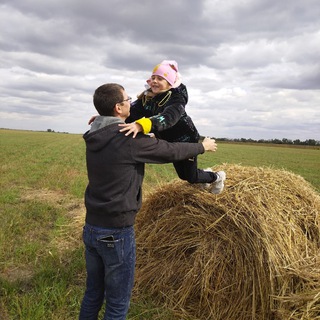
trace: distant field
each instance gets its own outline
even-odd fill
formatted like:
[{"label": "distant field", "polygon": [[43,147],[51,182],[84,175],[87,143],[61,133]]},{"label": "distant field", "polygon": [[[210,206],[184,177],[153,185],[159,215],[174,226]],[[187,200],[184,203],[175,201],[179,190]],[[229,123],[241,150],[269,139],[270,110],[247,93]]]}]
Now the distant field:
[{"label": "distant field", "polygon": [[319,192],[320,188],[320,151],[319,149],[304,147],[277,146],[263,145],[255,144],[257,145],[235,144],[220,144],[220,147],[216,155],[216,159],[220,162],[235,163],[247,166],[268,166],[273,168],[284,169],[291,171],[304,177],[308,181],[315,186]]},{"label": "distant field", "polygon": [[[27,320],[60,319],[76,319],[84,287],[84,268],[83,249],[80,237],[81,227],[73,228],[73,221],[81,218],[84,212],[83,205],[83,194],[87,181],[85,159],[85,146],[81,135],[46,132],[40,132],[9,130],[0,130],[1,162],[0,199],[2,220],[0,226],[0,320],[18,319]],[[219,143],[217,152],[199,156],[199,166],[203,168],[217,166],[223,163],[240,164],[246,166],[263,166],[285,169],[300,175],[313,185],[316,190],[320,192],[320,149],[280,146]],[[154,306],[145,298],[134,296],[129,319],[148,319],[171,320],[175,318],[169,313]],[[171,180],[177,177],[171,164],[164,165],[147,165],[144,189],[146,193],[157,185]]]},{"label": "distant field", "polygon": [[[18,131],[13,130],[0,130],[1,146],[1,160],[4,172],[4,178],[19,180],[20,185],[31,186],[40,186],[67,191],[76,196],[81,196],[86,183],[85,152],[85,146],[81,135],[46,132]],[[265,166],[284,169],[291,171],[302,176],[320,192],[320,148],[308,147],[299,147],[273,145],[249,144],[218,143],[218,150],[215,154],[209,152],[199,156],[199,166],[203,168],[217,166],[222,163],[232,163],[247,166]],[[171,164],[166,165],[148,165],[145,182],[165,182],[177,177]],[[3,177],[1,184],[5,182]]]}]

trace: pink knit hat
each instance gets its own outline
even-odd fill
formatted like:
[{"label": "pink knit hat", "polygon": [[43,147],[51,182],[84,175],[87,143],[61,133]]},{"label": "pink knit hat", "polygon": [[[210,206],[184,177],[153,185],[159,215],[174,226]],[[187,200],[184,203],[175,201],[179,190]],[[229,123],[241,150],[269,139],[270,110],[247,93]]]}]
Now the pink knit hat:
[{"label": "pink knit hat", "polygon": [[[179,72],[178,71],[178,65],[176,61],[172,60],[163,60],[162,62],[154,67],[152,74],[152,76],[155,75],[163,77],[172,87],[178,87],[181,83],[181,77]],[[150,85],[151,79],[150,77],[147,81],[148,85]]]},{"label": "pink knit hat", "polygon": [[175,71],[172,66],[168,64],[159,64],[155,66],[152,72],[152,76],[156,76],[154,75],[160,76],[166,80],[172,87],[175,82],[177,73],[176,69]]}]

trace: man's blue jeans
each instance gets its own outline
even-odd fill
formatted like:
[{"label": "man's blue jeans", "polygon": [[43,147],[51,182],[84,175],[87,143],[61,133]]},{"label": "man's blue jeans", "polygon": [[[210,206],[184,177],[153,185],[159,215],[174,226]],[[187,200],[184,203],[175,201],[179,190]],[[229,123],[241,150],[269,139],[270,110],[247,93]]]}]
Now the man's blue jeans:
[{"label": "man's blue jeans", "polygon": [[85,250],[87,277],[85,294],[82,303],[80,313],[79,320],[97,320],[99,312],[105,299],[106,302],[104,320],[125,320],[129,308],[130,298],[134,280],[135,258],[135,238],[133,226],[122,228],[113,228],[109,229],[92,226],[85,224],[83,231],[83,239],[85,246]]}]

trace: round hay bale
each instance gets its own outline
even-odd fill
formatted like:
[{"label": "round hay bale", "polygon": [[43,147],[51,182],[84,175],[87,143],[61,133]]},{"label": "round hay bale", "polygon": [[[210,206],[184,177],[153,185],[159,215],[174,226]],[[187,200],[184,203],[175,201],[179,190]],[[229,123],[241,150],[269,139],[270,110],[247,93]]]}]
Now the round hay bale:
[{"label": "round hay bale", "polygon": [[268,168],[246,167],[238,165],[222,165],[218,169],[227,171],[226,187],[222,194],[214,195],[196,185],[177,180],[162,186],[147,195],[146,200],[137,218],[136,228],[137,238],[137,258],[136,289],[145,291],[158,303],[164,304],[178,314],[180,318],[225,320],[260,319],[318,319],[320,308],[320,216],[320,198],[318,193],[301,177],[287,171]]}]

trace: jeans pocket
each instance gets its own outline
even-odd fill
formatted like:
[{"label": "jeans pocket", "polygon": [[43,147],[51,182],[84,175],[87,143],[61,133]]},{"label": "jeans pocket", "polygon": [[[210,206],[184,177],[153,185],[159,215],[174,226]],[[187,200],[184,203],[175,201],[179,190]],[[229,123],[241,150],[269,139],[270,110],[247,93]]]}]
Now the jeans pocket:
[{"label": "jeans pocket", "polygon": [[99,250],[102,257],[106,266],[111,267],[113,267],[119,265],[123,263],[124,251],[124,238],[114,239],[109,236],[105,238],[101,238],[98,240],[99,244]]}]

